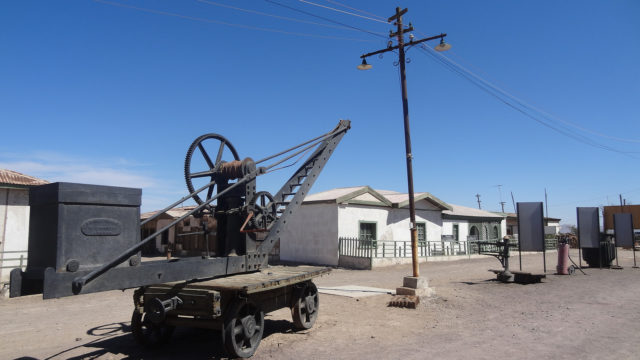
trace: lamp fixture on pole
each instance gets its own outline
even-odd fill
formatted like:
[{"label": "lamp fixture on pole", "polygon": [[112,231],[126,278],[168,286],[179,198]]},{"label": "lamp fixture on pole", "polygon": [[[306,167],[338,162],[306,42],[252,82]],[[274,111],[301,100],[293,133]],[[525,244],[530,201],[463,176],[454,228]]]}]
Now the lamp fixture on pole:
[{"label": "lamp fixture on pole", "polygon": [[357,69],[362,70],[368,70],[372,68],[372,65],[368,64],[365,58],[363,58],[361,64],[357,66]]}]

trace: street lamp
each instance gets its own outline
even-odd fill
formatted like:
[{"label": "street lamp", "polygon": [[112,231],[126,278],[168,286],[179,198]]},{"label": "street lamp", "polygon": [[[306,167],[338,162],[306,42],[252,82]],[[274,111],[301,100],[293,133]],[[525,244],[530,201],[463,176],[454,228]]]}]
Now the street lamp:
[{"label": "street lamp", "polygon": [[367,63],[365,58],[363,58],[361,64],[357,66],[357,69],[362,70],[368,70],[372,68],[372,65],[371,65]]},{"label": "street lamp", "polygon": [[[418,247],[415,208],[413,182],[412,157],[408,107],[408,100],[406,83],[405,62],[405,47],[411,47],[420,43],[436,39],[440,39],[440,43],[434,49],[438,51],[446,51],[452,47],[443,41],[446,34],[442,33],[439,35],[417,40],[415,40],[411,35],[409,43],[404,43],[404,33],[413,31],[413,27],[410,23],[407,28],[403,28],[402,17],[409,9],[400,10],[397,6],[396,14],[388,19],[389,22],[396,21],[397,28],[397,32],[389,34],[390,38],[397,37],[397,45],[393,47],[391,41],[387,48],[362,55],[362,64],[356,67],[361,70],[367,70],[372,67],[366,61],[366,57],[384,53],[389,51],[398,50],[401,79],[402,98],[404,121],[407,173],[410,219],[411,241],[412,252],[413,278],[414,283],[419,283],[418,252]],[[405,277],[404,286],[407,287],[407,279]],[[413,287],[414,290],[419,287]]]}]

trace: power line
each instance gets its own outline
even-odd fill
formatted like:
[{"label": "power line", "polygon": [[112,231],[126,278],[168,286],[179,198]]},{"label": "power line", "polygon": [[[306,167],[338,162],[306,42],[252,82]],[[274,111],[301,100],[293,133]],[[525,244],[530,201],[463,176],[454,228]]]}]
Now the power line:
[{"label": "power line", "polygon": [[[521,108],[506,99],[489,83],[476,75],[454,63],[444,56],[437,54],[432,54],[436,51],[429,52],[430,48],[420,47],[423,52],[431,57],[451,71],[459,75],[490,95],[517,111],[546,127],[582,143],[598,148],[622,154],[637,159],[637,157],[629,155],[636,152],[625,151],[619,150],[599,143],[582,135],[573,133],[568,130],[559,128],[537,117],[524,109]],[[474,75],[477,79],[472,78]],[[527,107],[521,104],[522,107]]]},{"label": "power line", "polygon": [[369,40],[353,38],[330,36],[295,32],[285,31],[276,29],[257,27],[246,25],[226,22],[210,19],[190,16],[169,12],[141,7],[120,3],[104,0],[92,0],[95,2],[117,7],[121,7],[154,14],[173,17],[200,22],[217,24],[221,25],[252,30],[298,36],[319,38],[328,39],[353,41],[364,42],[376,42],[373,40]]},{"label": "power line", "polygon": [[366,19],[387,24],[388,24],[388,21],[384,21],[377,19],[345,11],[326,6],[322,5],[310,1],[302,0],[298,0],[301,2],[305,3],[319,7],[346,14]]},{"label": "power line", "polygon": [[378,18],[382,20],[386,20],[386,18],[369,12],[343,4],[339,2],[331,0],[324,0],[326,1],[333,4],[337,5],[353,10]]},{"label": "power line", "polygon": [[318,15],[287,5],[271,0],[264,0],[267,2],[301,13],[314,17],[350,28],[379,37],[386,38],[384,39],[388,38],[383,34],[370,31],[353,26],[331,19]]},{"label": "power line", "polygon": [[[583,127],[575,123],[562,119],[532,105],[486,80],[469,70],[458,64],[443,54],[437,54],[454,64],[468,73],[486,83],[493,88],[518,102],[521,105],[539,113],[549,120],[559,122],[584,132],[604,138],[620,142],[631,143],[640,143],[640,139],[634,139],[615,137]],[[417,34],[421,34],[418,30]]]},{"label": "power line", "polygon": [[223,4],[208,0],[195,0],[199,2],[206,4],[240,11],[278,19],[301,23],[316,25],[326,27],[340,29],[346,29],[348,30],[361,31],[344,25],[333,25],[305,20],[266,13],[254,10],[241,8],[229,5]]},{"label": "power line", "polygon": [[[499,91],[517,101],[523,106],[527,107],[541,114],[550,120],[560,122],[576,129],[604,138],[616,141],[630,143],[640,143],[640,139],[635,139],[623,138],[612,136],[586,128],[567,120],[562,119],[539,108],[533,105],[532,105],[510,93],[492,84],[488,81],[475,74],[458,64],[455,64],[459,67],[490,85]],[[442,56],[453,63],[456,63],[449,58],[443,55]]]}]

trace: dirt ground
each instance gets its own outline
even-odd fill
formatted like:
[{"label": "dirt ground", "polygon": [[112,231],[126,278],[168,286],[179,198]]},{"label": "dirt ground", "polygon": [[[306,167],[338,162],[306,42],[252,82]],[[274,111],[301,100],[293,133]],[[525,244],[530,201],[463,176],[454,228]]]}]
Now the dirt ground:
[{"label": "dirt ground", "polygon": [[[292,329],[290,311],[283,309],[266,315],[264,337],[255,355],[254,359],[426,359],[640,359],[637,335],[640,331],[640,310],[636,304],[640,299],[640,269],[633,268],[632,251],[618,250],[619,262],[625,269],[585,269],[586,275],[555,276],[556,252],[547,253],[547,278],[540,284],[523,285],[498,283],[488,269],[500,267],[498,261],[492,257],[450,262],[428,262],[420,266],[421,275],[428,277],[436,295],[415,310],[386,307],[391,296],[384,294],[357,299],[321,293],[319,318],[311,330],[296,332]],[[39,296],[0,300],[0,359],[216,359],[225,357],[217,332],[198,329],[177,329],[169,343],[160,348],[146,349],[137,345],[128,332],[132,308],[132,289],[43,301]],[[365,271],[337,269],[315,281],[318,286],[358,285],[392,289],[401,285],[403,276],[411,274],[410,264]],[[543,272],[542,255],[523,255],[523,271]],[[518,269],[517,256],[512,259],[512,269]],[[577,261],[576,253],[571,256]]]}]

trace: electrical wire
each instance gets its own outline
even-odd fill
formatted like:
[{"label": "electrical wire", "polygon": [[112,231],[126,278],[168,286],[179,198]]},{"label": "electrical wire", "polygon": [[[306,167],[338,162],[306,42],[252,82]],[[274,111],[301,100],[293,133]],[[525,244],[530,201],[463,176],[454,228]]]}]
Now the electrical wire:
[{"label": "electrical wire", "polygon": [[373,18],[341,10],[326,6],[315,3],[310,1],[304,0],[298,0],[301,2],[309,4],[315,6],[323,8],[342,13],[370,20],[383,23],[388,25],[388,22]]},{"label": "electrical wire", "polygon": [[357,11],[367,15],[375,17],[385,21],[388,19],[387,18],[368,12],[357,8],[351,7],[349,6],[336,1],[330,0],[324,0],[335,5],[341,6],[351,10]]},{"label": "electrical wire", "polygon": [[321,35],[280,30],[276,29],[257,27],[246,25],[226,22],[210,19],[190,16],[169,12],[141,7],[115,2],[104,0],[92,0],[95,2],[107,5],[131,9],[154,14],[173,17],[200,22],[217,24],[221,25],[252,30],[298,36],[337,40],[341,40],[363,42],[375,42],[375,40],[371,40],[352,38]]},{"label": "electrical wire", "polygon": [[370,31],[353,26],[331,19],[318,15],[287,5],[271,0],[264,0],[267,2],[276,5],[301,13],[333,23],[350,28],[379,37],[386,38],[385,34]]},{"label": "electrical wire", "polygon": [[[511,98],[522,106],[539,113],[544,117],[550,121],[562,123],[566,125],[587,133],[603,138],[620,142],[629,143],[640,143],[640,139],[623,138],[612,136],[586,128],[575,123],[562,119],[539,108],[521,99],[501,88],[486,80],[470,70],[457,63],[445,55],[440,53],[435,53],[447,61],[453,64],[467,73],[478,79],[492,88]],[[416,32],[419,34],[426,37],[426,35],[420,32]]]},{"label": "electrical wire", "polygon": [[445,57],[431,49],[427,47],[421,46],[420,48],[423,52],[431,57],[446,68],[469,81],[474,85],[497,99],[501,102],[531,119],[563,135],[571,138],[581,143],[605,150],[618,153],[637,159],[638,157],[631,155],[636,152],[619,150],[597,142],[582,135],[571,132],[566,129],[559,128],[539,118],[508,100],[493,88],[475,79],[466,72],[456,66],[454,63],[446,61]]},{"label": "electrical wire", "polygon": [[294,18],[276,15],[262,12],[254,10],[241,8],[229,5],[223,4],[208,0],[195,0],[198,2],[206,4],[235,10],[259,15],[284,20],[301,23],[308,24],[316,25],[326,27],[340,29],[345,29],[350,30],[359,31],[361,30],[351,28],[347,26],[341,25],[330,25],[328,24],[310,21]]}]

